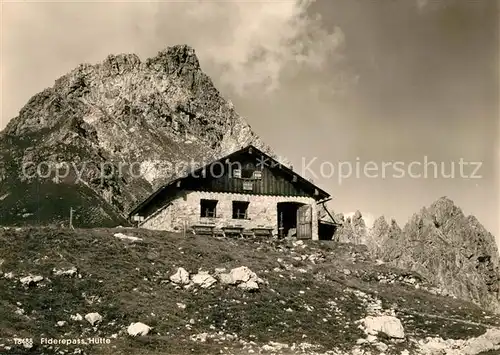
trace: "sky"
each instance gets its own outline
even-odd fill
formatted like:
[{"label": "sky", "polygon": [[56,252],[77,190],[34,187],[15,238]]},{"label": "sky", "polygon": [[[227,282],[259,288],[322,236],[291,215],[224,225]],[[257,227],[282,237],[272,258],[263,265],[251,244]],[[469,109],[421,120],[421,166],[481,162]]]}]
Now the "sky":
[{"label": "sky", "polygon": [[111,53],[137,53],[143,60],[172,44],[188,44],[195,48],[203,69],[251,126],[276,152],[292,162],[295,169],[332,194],[331,208],[336,212],[351,213],[358,209],[371,220],[381,215],[396,219],[402,226],[412,214],[442,196],[449,197],[468,214],[473,214],[499,239],[500,169],[498,94],[498,14],[496,1],[453,0],[344,0],[280,1],[171,2],[3,2],[1,41],[1,129],[16,115],[29,98],[81,63],[98,63]]}]

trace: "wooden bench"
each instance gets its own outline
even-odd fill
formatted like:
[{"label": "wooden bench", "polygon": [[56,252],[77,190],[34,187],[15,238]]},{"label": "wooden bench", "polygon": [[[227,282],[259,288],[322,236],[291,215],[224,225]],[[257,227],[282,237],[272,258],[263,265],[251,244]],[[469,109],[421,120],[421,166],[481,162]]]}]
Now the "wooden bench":
[{"label": "wooden bench", "polygon": [[253,230],[249,229],[245,229],[244,231],[243,229],[242,236],[244,238],[249,238],[254,237],[254,233]]},{"label": "wooden bench", "polygon": [[201,235],[213,235],[214,233],[215,225],[207,224],[195,224],[197,225],[192,225],[191,228],[193,230],[194,234]]},{"label": "wooden bench", "polygon": [[226,227],[222,227],[222,229],[224,233],[225,236],[242,236],[242,233],[244,229],[242,226],[224,226]]},{"label": "wooden bench", "polygon": [[255,227],[257,228],[253,228],[252,230],[255,236],[265,236],[272,237],[272,233],[273,229],[272,227]]},{"label": "wooden bench", "polygon": [[214,228],[213,231],[213,235],[216,237],[224,237],[224,231],[220,228]]}]

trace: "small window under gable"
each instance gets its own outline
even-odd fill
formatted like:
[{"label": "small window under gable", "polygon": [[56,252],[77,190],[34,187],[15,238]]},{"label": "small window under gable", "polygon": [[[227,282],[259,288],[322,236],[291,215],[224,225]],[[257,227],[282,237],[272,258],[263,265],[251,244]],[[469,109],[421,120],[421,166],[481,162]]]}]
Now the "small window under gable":
[{"label": "small window under gable", "polygon": [[204,217],[215,218],[216,214],[217,200],[201,199],[200,202],[200,217]]},{"label": "small window under gable", "polygon": [[244,179],[249,179],[253,178],[254,174],[254,169],[250,168],[246,168],[242,170],[241,177]]},{"label": "small window under gable", "polygon": [[248,214],[247,214],[249,203],[250,202],[240,201],[233,201],[232,206],[232,218],[235,219],[248,219]]},{"label": "small window under gable", "polygon": [[236,178],[241,178],[242,174],[241,176],[241,169],[233,169],[232,174],[233,177]]},{"label": "small window under gable", "polygon": [[245,179],[252,179],[254,176],[255,168],[252,163],[247,163],[242,170],[241,175],[242,178]]}]

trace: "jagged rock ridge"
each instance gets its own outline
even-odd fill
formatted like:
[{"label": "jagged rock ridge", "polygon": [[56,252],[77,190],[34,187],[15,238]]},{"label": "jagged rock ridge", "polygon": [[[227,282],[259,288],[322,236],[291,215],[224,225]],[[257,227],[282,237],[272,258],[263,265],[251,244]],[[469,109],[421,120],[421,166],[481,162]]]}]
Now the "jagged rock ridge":
[{"label": "jagged rock ridge", "polygon": [[[61,222],[67,219],[69,204],[78,209],[76,216],[82,226],[123,223],[123,218],[130,209],[173,175],[196,163],[203,164],[251,143],[275,157],[268,145],[264,144],[247,123],[221,95],[207,75],[203,73],[193,47],[178,45],[159,52],[156,56],[143,61],[135,54],[110,55],[100,64],[83,64],[57,80],[53,86],[32,97],[1,134],[0,147],[0,196],[4,197],[0,209],[9,224]],[[61,181],[55,181],[55,171],[61,168],[70,165],[70,173]],[[42,165],[43,174],[37,173],[36,168],[42,162],[49,163],[52,174],[44,174],[49,168]],[[60,207],[54,205],[55,200],[60,203]],[[41,175],[49,178],[35,179]],[[22,201],[16,200],[24,194]]]},{"label": "jagged rock ridge", "polygon": [[372,255],[401,268],[417,272],[439,286],[445,294],[474,302],[490,310],[500,312],[500,266],[498,249],[493,235],[486,230],[474,216],[467,216],[448,198],[442,197],[427,208],[423,208],[412,216],[402,230],[393,219],[389,225],[384,217],[378,218],[371,229],[365,229],[361,213],[356,213],[352,219],[346,219],[335,237],[340,241],[367,245]]}]

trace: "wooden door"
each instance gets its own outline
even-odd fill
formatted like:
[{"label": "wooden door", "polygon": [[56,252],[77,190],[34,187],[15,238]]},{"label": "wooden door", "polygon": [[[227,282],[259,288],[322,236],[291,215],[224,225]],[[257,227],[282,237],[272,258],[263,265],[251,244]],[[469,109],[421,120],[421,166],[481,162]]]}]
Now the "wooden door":
[{"label": "wooden door", "polygon": [[298,208],[297,213],[297,239],[312,239],[312,205],[305,205]]}]

